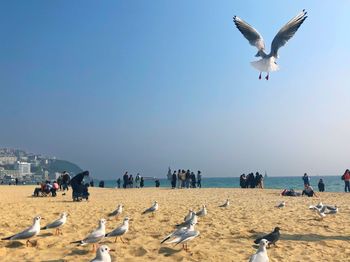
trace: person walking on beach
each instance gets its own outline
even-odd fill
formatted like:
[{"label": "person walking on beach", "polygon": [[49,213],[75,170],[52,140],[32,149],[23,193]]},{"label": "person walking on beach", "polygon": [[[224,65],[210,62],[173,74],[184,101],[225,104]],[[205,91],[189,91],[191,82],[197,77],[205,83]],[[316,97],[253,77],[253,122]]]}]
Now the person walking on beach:
[{"label": "person walking on beach", "polygon": [[123,175],[123,187],[125,190],[128,184],[128,172],[124,172],[126,173]]},{"label": "person walking on beach", "polygon": [[138,188],[140,187],[140,181],[141,177],[138,172],[135,178],[135,187]]},{"label": "person walking on beach", "polygon": [[171,180],[172,189],[175,189],[176,188],[177,176],[176,171],[174,171],[172,175]]},{"label": "person walking on beach", "polygon": [[197,173],[197,184],[198,188],[201,188],[202,185],[201,184],[202,177],[201,173],[202,172],[198,170]]},{"label": "person walking on beach", "polygon": [[62,178],[63,190],[64,192],[67,189],[68,192],[68,186],[70,183],[71,178],[68,172],[64,171],[63,174]]},{"label": "person walking on beach", "polygon": [[181,171],[179,168],[177,175],[177,180],[178,188],[181,188]]},{"label": "person walking on beach", "polygon": [[322,178],[321,180],[320,178],[318,185],[319,192],[324,192],[325,190],[325,185]]},{"label": "person walking on beach", "polygon": [[346,192],[350,192],[350,172],[348,168],[344,173],[344,175],[342,177],[343,181],[344,179],[345,186],[344,191]]},{"label": "person walking on beach", "polygon": [[185,170],[182,170],[181,175],[181,188],[185,188],[186,173]]},{"label": "person walking on beach", "polygon": [[140,188],[143,188],[144,186],[144,179],[145,178],[141,177],[140,184]]},{"label": "person walking on beach", "polygon": [[129,177],[129,179],[128,183],[130,188],[133,188],[134,179],[133,178],[132,173]]},{"label": "person walking on beach", "polygon": [[191,178],[190,170],[187,170],[186,174],[185,175],[185,184],[186,188],[189,188],[190,184],[190,176]]},{"label": "person walking on beach", "polygon": [[246,178],[245,174],[242,174],[240,177],[240,187],[242,188],[246,188]]},{"label": "person walking on beach", "polygon": [[117,188],[120,188],[121,184],[121,179],[119,177],[117,180]]},{"label": "person walking on beach", "polygon": [[310,179],[307,174],[306,172],[302,178],[304,182],[304,187],[309,186],[310,186]]},{"label": "person walking on beach", "polygon": [[194,173],[195,172],[191,172],[191,177],[190,175],[191,183],[191,188],[196,188],[196,177]]}]

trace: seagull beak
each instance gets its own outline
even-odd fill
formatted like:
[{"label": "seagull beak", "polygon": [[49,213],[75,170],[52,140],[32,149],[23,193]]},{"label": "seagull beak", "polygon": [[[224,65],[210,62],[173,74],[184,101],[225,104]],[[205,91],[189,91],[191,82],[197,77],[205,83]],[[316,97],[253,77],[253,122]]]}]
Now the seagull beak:
[{"label": "seagull beak", "polygon": [[108,251],[113,251],[111,252],[117,251],[115,249],[111,249]]},{"label": "seagull beak", "polygon": [[41,217],[41,220],[45,220],[45,218]]}]

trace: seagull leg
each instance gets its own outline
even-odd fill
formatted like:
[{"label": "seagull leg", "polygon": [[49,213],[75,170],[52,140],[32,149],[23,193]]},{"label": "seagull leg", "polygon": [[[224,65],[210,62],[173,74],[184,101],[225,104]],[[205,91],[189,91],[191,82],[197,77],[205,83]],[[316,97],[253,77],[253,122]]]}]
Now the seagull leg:
[{"label": "seagull leg", "polygon": [[259,75],[259,80],[261,80],[261,71]]},{"label": "seagull leg", "polygon": [[126,242],[125,243],[122,237],[120,237],[121,240],[124,245]]},{"label": "seagull leg", "polygon": [[268,72],[265,78],[267,80],[269,80],[269,74]]},{"label": "seagull leg", "polygon": [[116,237],[114,243],[116,243],[118,238],[119,237]]},{"label": "seagull leg", "polygon": [[26,247],[28,247],[28,243],[31,241],[27,240],[26,243]]}]

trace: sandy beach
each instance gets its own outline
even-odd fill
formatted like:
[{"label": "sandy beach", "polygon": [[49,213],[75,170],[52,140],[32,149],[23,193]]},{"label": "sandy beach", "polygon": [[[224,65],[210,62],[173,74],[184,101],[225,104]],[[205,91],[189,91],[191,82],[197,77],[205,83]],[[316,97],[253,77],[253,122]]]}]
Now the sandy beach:
[{"label": "sandy beach", "polygon": [[[47,197],[31,198],[34,186],[0,186],[0,202],[2,206],[0,218],[0,238],[6,237],[31,225],[33,216],[40,215],[46,219],[42,225],[57,218],[60,212],[66,211],[70,214],[67,223],[63,228],[63,236],[54,236],[54,230],[41,231],[39,236],[35,238],[38,242],[37,247],[25,247],[25,241],[0,241],[0,261],[89,261],[96,255],[90,252],[92,246],[78,247],[70,242],[84,238],[87,234],[97,227],[98,219],[105,218],[120,203],[125,204],[124,215],[130,218],[130,230],[125,237],[128,243],[124,244],[120,242],[114,243],[114,239],[105,239],[103,243],[116,250],[111,253],[113,261],[246,261],[256,250],[253,241],[255,237],[269,232],[276,226],[281,227],[281,239],[276,247],[268,249],[269,261],[349,261],[350,251],[349,247],[350,233],[349,221],[350,207],[349,195],[342,193],[322,193],[319,198],[293,197],[281,197],[278,190],[240,189],[200,189],[182,190],[160,189],[126,189],[128,190],[90,188],[91,199],[78,203],[71,201],[71,191],[64,196],[59,192],[57,198]],[[208,208],[208,215],[200,220],[196,228],[200,231],[200,236],[189,243],[191,254],[181,250],[181,246],[161,245],[160,242],[164,236],[173,231],[174,225],[182,221],[189,208],[199,209],[202,204],[206,204]],[[322,222],[312,211],[308,210],[308,205],[315,204],[320,200],[324,203],[339,206],[339,213],[334,216],[327,216]],[[141,215],[142,211],[151,205],[154,200],[159,202],[159,212],[153,217],[149,215]],[[106,232],[121,224],[121,220],[107,220]],[[281,200],[286,200],[286,207],[282,209],[273,208]],[[219,208],[226,198],[230,199],[231,205],[227,208]]]}]

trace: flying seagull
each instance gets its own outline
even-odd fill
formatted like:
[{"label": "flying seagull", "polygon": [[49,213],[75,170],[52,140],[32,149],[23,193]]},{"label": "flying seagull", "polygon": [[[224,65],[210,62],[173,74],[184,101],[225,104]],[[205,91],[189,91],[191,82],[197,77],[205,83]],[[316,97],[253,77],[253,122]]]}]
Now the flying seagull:
[{"label": "flying seagull", "polygon": [[251,62],[251,65],[260,72],[259,79],[261,79],[261,73],[266,72],[267,74],[265,78],[267,81],[269,78],[269,72],[277,71],[279,67],[276,62],[278,55],[278,50],[283,46],[290,40],[307,17],[307,13],[304,8],[304,10],[296,16],[281,28],[274,38],[271,45],[271,49],[269,54],[265,53],[265,44],[263,39],[259,32],[254,28],[246,22],[240,18],[236,16],[233,17],[233,21],[238,29],[249,42],[251,45],[256,47],[258,51],[255,57],[261,57],[260,60]]}]

